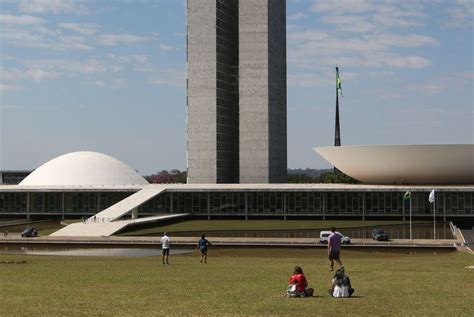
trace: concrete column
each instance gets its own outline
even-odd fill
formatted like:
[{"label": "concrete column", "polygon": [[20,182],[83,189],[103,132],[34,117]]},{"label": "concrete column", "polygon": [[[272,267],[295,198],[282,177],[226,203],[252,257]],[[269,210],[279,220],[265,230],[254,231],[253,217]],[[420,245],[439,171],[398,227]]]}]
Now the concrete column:
[{"label": "concrete column", "polygon": [[61,206],[62,218],[64,221],[65,217],[65,194],[63,191],[61,194]]},{"label": "concrete column", "polygon": [[98,192],[97,195],[97,212],[100,212],[100,192]]},{"label": "concrete column", "polygon": [[406,199],[402,198],[402,211],[403,213],[402,220],[405,221],[405,200]]},{"label": "concrete column", "polygon": [[210,216],[211,218],[210,213],[210,194],[208,191],[207,196],[207,215],[208,213],[207,219],[210,220]]},{"label": "concrete column", "polygon": [[173,213],[173,192],[170,192],[170,213]]},{"label": "concrete column", "polygon": [[445,204],[446,200],[446,193],[443,193],[443,220],[446,221],[446,202]]},{"label": "concrete column", "polygon": [[326,192],[323,192],[322,195],[322,206],[323,220],[327,219],[326,218],[325,216],[326,212]]},{"label": "concrete column", "polygon": [[366,221],[365,220],[366,208],[366,194],[364,191],[362,194],[362,220]]},{"label": "concrete column", "polygon": [[284,214],[284,220],[287,220],[287,194],[288,193],[284,192],[283,197],[283,206],[284,210],[283,208]]},{"label": "concrete column", "polygon": [[132,219],[137,219],[138,217],[138,207],[137,207],[133,209],[132,210]]},{"label": "concrete column", "polygon": [[245,192],[245,220],[248,220],[248,192]]},{"label": "concrete column", "polygon": [[26,209],[27,214],[27,218],[29,221],[30,217],[31,205],[30,196],[30,192],[27,192],[27,211]]}]

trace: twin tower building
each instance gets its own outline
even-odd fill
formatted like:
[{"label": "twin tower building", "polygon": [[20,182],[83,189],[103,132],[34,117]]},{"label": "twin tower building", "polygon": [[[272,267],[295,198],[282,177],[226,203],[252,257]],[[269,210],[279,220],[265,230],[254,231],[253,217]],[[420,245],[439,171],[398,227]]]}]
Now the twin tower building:
[{"label": "twin tower building", "polygon": [[187,0],[187,159],[188,183],[285,183],[287,179],[287,141],[286,26],[286,0]]}]

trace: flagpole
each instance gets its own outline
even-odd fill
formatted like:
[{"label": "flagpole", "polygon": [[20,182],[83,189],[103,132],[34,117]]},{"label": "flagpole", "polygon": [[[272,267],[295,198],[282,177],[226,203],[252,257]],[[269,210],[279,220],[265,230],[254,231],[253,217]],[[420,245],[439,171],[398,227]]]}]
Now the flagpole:
[{"label": "flagpole", "polygon": [[433,212],[434,230],[434,240],[436,240],[436,208],[435,197],[436,197],[435,195],[433,202],[433,210],[434,208]]},{"label": "flagpole", "polygon": [[337,82],[339,74],[339,70],[337,66],[336,68],[336,108],[335,127],[335,146],[339,146],[341,145],[340,134],[339,112],[339,102],[338,98],[339,92],[338,82]]}]

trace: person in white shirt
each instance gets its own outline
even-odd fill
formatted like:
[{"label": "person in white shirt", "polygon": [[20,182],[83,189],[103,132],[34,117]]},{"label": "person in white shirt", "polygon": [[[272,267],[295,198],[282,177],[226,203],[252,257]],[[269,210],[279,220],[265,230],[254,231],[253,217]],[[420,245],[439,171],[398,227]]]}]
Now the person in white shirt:
[{"label": "person in white shirt", "polygon": [[332,286],[330,290],[329,291],[330,295],[334,297],[350,297],[354,293],[354,289],[352,287],[351,282],[349,278],[345,272],[344,267],[340,267],[336,272],[332,281]]},{"label": "person in white shirt", "polygon": [[164,232],[164,234],[162,238],[161,237],[162,251],[162,263],[165,264],[169,264],[168,260],[169,256],[170,247],[171,245],[171,241],[167,234],[167,232]]}]

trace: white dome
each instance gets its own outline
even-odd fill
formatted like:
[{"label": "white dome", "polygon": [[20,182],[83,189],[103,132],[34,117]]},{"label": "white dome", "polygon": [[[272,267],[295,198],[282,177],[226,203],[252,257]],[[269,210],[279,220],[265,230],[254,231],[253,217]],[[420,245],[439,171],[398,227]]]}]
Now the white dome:
[{"label": "white dome", "polygon": [[22,181],[19,185],[32,186],[80,186],[103,185],[144,185],[149,183],[145,179],[129,166],[119,160],[104,154],[95,152],[81,151],[66,154],[55,158],[43,164]]}]

